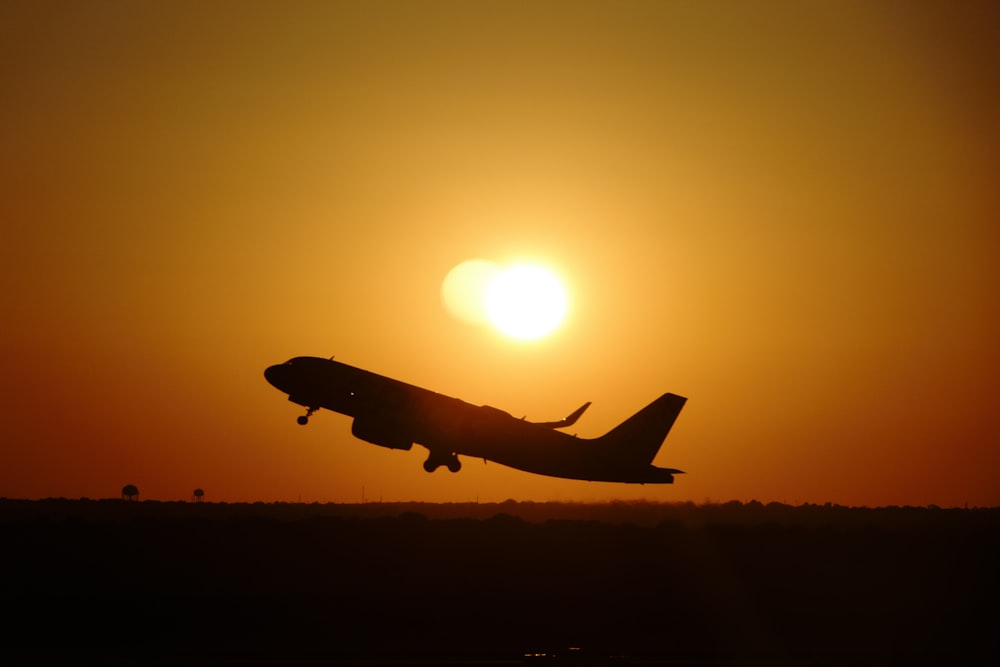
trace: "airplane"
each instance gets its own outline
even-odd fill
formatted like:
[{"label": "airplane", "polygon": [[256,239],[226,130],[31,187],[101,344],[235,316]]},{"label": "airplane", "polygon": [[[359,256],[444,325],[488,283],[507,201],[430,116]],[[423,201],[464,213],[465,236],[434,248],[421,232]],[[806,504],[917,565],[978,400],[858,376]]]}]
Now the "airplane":
[{"label": "airplane", "polygon": [[353,417],[352,434],[359,439],[382,447],[407,451],[418,443],[430,451],[423,467],[429,473],[444,465],[451,473],[461,470],[459,455],[492,461],[522,471],[565,479],[628,483],[672,483],[681,470],[655,467],[651,464],[687,399],[671,393],[664,394],[603,436],[586,440],[557,430],[573,425],[590,405],[589,401],[561,421],[531,422],[490,406],[479,406],[330,359],[302,356],[268,367],[263,374],[268,382],[287,395],[289,400],[308,409],[296,422],[304,426],[315,412],[322,408]]}]

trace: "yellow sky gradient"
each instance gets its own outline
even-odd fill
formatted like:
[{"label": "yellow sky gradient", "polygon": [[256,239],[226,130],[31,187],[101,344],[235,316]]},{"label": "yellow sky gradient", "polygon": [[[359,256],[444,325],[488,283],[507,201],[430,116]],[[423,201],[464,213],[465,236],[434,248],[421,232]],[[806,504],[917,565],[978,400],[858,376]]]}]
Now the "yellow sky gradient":
[{"label": "yellow sky gradient", "polygon": [[[3,2],[0,11],[0,334],[6,361],[0,399],[0,497],[107,497],[133,482],[145,498],[186,499],[200,486],[210,501],[331,501],[386,500],[748,500],[856,504],[1000,505],[1000,195],[999,12],[992,2],[413,2]],[[594,405],[571,431],[598,436],[666,390],[690,399],[655,463],[688,471],[673,487],[631,486],[556,480],[469,460],[458,475],[422,471],[423,448],[403,454],[353,440],[348,417],[320,412],[305,429],[294,424],[301,411],[263,380],[264,367],[298,355],[326,356],[440,392],[540,420],[558,419],[589,399]],[[451,318],[440,303],[440,284],[452,266],[471,258],[539,261],[563,275],[572,299],[565,325],[542,341],[520,343]]]}]

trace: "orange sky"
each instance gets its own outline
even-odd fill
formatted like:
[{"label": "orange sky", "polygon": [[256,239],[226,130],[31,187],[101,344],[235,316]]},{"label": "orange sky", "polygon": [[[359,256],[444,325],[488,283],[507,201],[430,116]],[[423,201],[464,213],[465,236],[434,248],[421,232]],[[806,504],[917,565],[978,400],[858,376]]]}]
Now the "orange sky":
[{"label": "orange sky", "polygon": [[[210,501],[333,501],[388,500],[454,501],[647,499],[661,501],[748,500],[855,504],[1000,505],[1000,195],[999,14],[993,2],[315,2],[31,2],[0,5],[0,340],[6,355],[0,410],[0,497],[107,497],[133,482],[145,498],[186,499],[200,486]],[[474,402],[541,420],[561,418],[588,399],[594,404],[572,431],[597,436],[666,390],[690,399],[655,463],[689,471],[672,486],[631,486],[556,480],[470,460],[459,474],[423,472],[424,449],[389,451],[351,439],[349,418],[322,412],[304,429],[293,421],[302,412],[263,380],[264,366],[301,354],[326,356]],[[535,258],[559,271],[572,291],[570,317],[555,336],[526,345],[456,321],[440,306],[439,285],[453,265],[470,258]]]}]

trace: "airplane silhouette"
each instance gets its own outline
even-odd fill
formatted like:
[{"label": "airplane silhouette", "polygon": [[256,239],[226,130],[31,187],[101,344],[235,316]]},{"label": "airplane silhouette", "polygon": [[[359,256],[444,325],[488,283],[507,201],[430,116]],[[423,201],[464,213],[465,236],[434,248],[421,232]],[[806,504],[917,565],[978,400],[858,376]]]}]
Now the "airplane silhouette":
[{"label": "airplane silhouette", "polygon": [[415,442],[430,450],[423,467],[430,473],[443,465],[453,473],[461,469],[458,454],[493,461],[509,467],[541,475],[580,480],[631,483],[672,483],[681,470],[655,467],[651,464],[687,399],[667,392],[600,438],[584,439],[555,430],[574,424],[591,403],[586,403],[564,419],[552,422],[530,422],[493,407],[472,404],[329,359],[302,356],[267,368],[264,374],[268,382],[289,396],[289,400],[308,409],[297,421],[305,426],[310,416],[322,407],[354,418],[351,434],[364,441],[391,449],[410,450]]}]

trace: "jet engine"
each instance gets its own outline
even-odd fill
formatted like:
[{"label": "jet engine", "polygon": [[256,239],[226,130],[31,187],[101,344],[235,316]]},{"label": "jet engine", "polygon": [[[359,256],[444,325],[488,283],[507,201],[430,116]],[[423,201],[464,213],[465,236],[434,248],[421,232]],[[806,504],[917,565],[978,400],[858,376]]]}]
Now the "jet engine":
[{"label": "jet engine", "polygon": [[413,442],[405,433],[395,429],[390,425],[361,420],[356,418],[352,425],[352,434],[357,438],[376,445],[392,449],[409,450],[413,447]]}]

